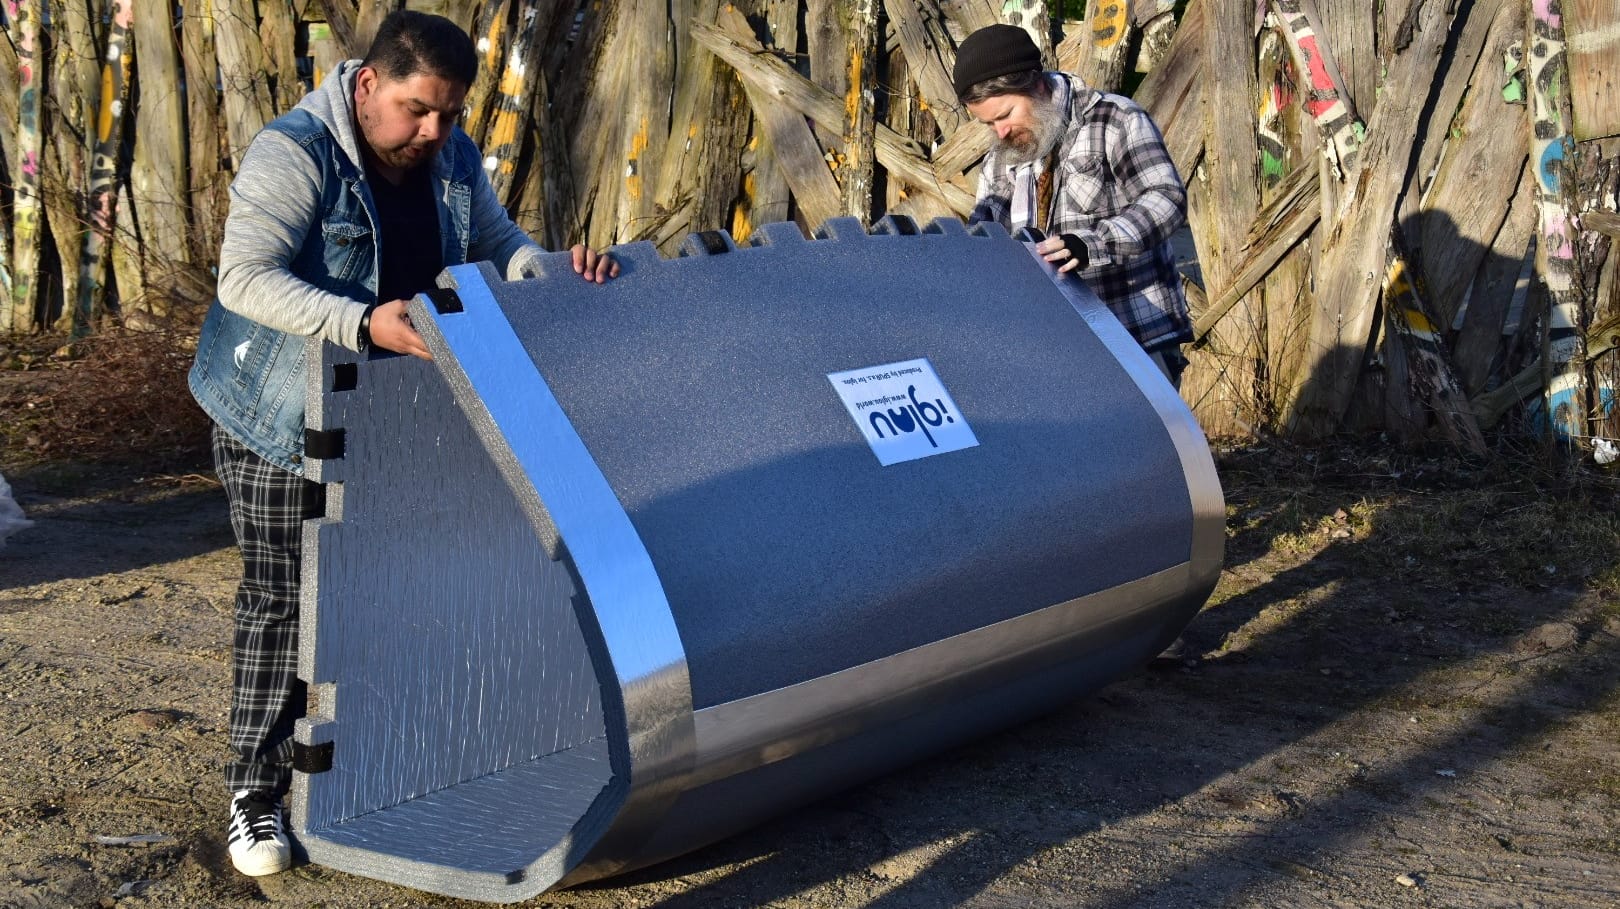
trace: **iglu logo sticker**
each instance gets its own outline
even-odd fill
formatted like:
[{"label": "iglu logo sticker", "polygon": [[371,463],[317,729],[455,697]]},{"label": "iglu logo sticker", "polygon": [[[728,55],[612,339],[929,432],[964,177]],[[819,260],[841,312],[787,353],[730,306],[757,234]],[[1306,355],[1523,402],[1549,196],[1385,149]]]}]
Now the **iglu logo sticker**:
[{"label": "iglu logo sticker", "polygon": [[828,378],[882,466],[976,446],[978,442],[972,430],[926,358],[827,374]]}]

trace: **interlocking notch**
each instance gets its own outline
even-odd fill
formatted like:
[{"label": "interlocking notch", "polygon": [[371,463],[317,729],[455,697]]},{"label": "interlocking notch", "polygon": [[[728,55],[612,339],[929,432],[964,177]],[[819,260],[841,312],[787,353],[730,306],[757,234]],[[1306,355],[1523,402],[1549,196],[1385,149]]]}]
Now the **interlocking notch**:
[{"label": "interlocking notch", "polygon": [[[869,230],[855,217],[831,218],[821,224],[809,240],[795,222],[773,222],[757,226],[741,246],[727,230],[719,229],[691,233],[683,241],[672,258],[707,257],[764,247],[779,247],[810,242],[861,242],[873,237],[969,237],[983,239],[1006,239],[1010,236],[1004,228],[992,222],[981,222],[968,227],[956,218],[940,217],[923,226],[910,216],[890,214],[874,222]],[[613,246],[609,250],[625,272],[658,264],[666,259],[650,241],[634,241]],[[541,279],[573,272],[572,252],[546,252],[533,276]],[[460,303],[452,291],[447,297],[442,291],[429,291],[427,296],[441,314],[459,312]],[[503,276],[492,268],[483,276],[490,286],[503,282]],[[1019,236],[1021,242],[1032,242],[1041,239]]]},{"label": "interlocking notch", "polygon": [[[890,214],[873,223],[868,231],[856,217],[830,218],[814,231],[812,239],[808,240],[794,222],[775,222],[755,227],[745,246],[740,246],[726,230],[710,230],[689,234],[678,249],[678,257],[696,257],[720,255],[744,249],[826,241],[859,242],[871,237],[913,237],[928,236],[971,237],[985,239],[1003,239],[1009,236],[998,224],[981,223],[968,227],[955,218],[938,217],[924,226],[910,216]],[[613,248],[612,252],[617,257],[641,264],[648,244],[633,243]],[[1034,237],[1017,237],[1022,242],[1035,242],[1042,238],[1037,233]]]}]

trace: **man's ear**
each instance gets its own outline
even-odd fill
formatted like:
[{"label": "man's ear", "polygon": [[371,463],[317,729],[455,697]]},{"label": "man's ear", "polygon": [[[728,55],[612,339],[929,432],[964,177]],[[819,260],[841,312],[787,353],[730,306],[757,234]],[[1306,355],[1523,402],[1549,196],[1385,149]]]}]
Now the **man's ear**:
[{"label": "man's ear", "polygon": [[357,71],[355,85],[355,93],[357,98],[369,97],[375,90],[379,77],[374,67],[364,66]]}]

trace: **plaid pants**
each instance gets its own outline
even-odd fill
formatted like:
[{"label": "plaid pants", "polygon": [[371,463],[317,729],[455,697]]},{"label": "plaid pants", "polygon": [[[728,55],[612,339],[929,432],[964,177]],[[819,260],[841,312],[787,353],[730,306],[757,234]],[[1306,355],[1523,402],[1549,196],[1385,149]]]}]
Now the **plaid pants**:
[{"label": "plaid pants", "polygon": [[292,737],[295,721],[305,714],[306,688],[297,675],[302,522],[324,512],[324,487],[271,464],[215,424],[211,433],[216,472],[228,496],[231,520],[243,559],[243,574],[235,599],[235,625],[233,645],[233,685],[229,721],[229,742],[233,756],[224,769],[229,789],[264,789],[283,794],[291,782]]}]

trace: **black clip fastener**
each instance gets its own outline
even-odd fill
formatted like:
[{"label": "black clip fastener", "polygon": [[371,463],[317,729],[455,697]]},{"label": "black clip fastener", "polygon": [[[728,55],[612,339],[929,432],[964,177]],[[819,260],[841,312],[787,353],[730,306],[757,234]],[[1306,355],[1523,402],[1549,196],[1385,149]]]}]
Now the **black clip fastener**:
[{"label": "black clip fastener", "polygon": [[320,431],[306,428],[304,436],[304,457],[324,460],[341,459],[344,454],[345,431],[341,429],[326,431]]},{"label": "black clip fastener", "polygon": [[329,771],[333,765],[334,743],[330,741],[311,745],[307,745],[294,741],[293,746],[292,765],[294,770],[307,774],[316,774]]}]

